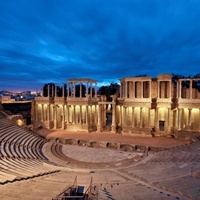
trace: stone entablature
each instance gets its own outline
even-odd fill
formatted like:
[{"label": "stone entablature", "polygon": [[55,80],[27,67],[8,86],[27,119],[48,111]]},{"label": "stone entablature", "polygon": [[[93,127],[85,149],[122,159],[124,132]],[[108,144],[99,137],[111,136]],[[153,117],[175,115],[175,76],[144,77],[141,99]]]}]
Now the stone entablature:
[{"label": "stone entablature", "polygon": [[[74,78],[72,79],[68,79],[67,85],[67,89],[68,93],[67,96],[70,97],[76,97],[76,84],[78,83],[80,86],[80,91],[79,96],[80,98],[84,97],[83,95],[82,97],[83,93],[83,86],[85,82],[86,86],[86,90],[84,95],[86,99],[88,96],[89,95],[91,99],[94,95],[96,99],[97,95],[97,81],[92,79],[86,78]],[[95,85],[95,94],[93,95],[93,90],[92,86]]]}]

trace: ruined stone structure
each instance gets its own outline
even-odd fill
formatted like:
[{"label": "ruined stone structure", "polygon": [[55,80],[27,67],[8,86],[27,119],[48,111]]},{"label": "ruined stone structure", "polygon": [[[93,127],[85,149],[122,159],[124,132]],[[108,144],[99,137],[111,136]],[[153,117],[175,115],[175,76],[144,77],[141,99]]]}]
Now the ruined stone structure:
[{"label": "ruined stone structure", "polygon": [[[173,83],[171,74],[162,74],[154,78],[148,76],[144,77],[127,77],[120,79],[120,89],[113,97],[111,102],[106,101],[105,96],[97,95],[97,81],[90,79],[69,79],[67,83],[67,97],[64,96],[64,89],[62,97],[57,97],[56,92],[56,85],[51,95],[48,87],[48,96],[36,97],[32,105],[34,111],[33,116],[34,126],[37,127],[41,126],[50,129],[62,129],[68,131],[99,131],[97,132],[107,131],[124,134],[150,136],[154,135],[159,136],[170,134],[179,131],[200,132],[200,93],[194,85],[199,79],[179,79]],[[76,87],[79,84],[80,90],[77,96]],[[83,87],[86,90],[83,92]]]}]

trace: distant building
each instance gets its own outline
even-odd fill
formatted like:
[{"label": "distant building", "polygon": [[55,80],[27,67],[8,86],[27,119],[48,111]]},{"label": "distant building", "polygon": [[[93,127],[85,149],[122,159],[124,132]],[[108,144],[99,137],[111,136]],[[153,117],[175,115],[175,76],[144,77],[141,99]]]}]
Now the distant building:
[{"label": "distant building", "polygon": [[[45,127],[49,129],[60,129],[72,131],[96,131],[100,132],[105,131],[109,131],[115,133],[120,133],[126,135],[130,135],[134,136],[138,135],[143,136],[162,136],[181,131],[190,132],[200,132],[200,93],[197,88],[194,87],[194,83],[200,80],[200,79],[180,79],[176,81],[172,81],[172,76],[169,74],[161,74],[155,78],[149,77],[127,77],[120,79],[120,90],[113,95],[112,102],[107,102],[105,96],[97,96],[97,81],[90,79],[69,79],[67,85],[67,97],[64,96],[64,90],[62,97],[57,97],[56,92],[56,85],[51,95],[48,87],[48,96],[36,97],[32,105],[34,127]],[[79,97],[76,93],[76,85],[80,85]],[[84,85],[86,89],[84,96],[82,93],[82,86]]]}]

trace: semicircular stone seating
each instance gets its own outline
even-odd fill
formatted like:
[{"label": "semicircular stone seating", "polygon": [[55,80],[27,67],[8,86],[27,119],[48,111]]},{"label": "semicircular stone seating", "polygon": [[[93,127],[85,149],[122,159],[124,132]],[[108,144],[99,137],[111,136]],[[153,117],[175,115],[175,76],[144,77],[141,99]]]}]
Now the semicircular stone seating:
[{"label": "semicircular stone seating", "polygon": [[31,132],[24,129],[6,118],[6,114],[0,111],[0,185],[21,180],[28,179],[35,177],[40,176],[51,173],[57,172],[59,170],[54,170],[44,165],[44,162],[49,163],[48,159],[43,155],[42,149],[43,145],[48,141],[40,137],[41,136],[36,135]]},{"label": "semicircular stone seating", "polygon": [[[50,199],[66,187],[66,181],[70,182],[78,172],[60,171],[56,166],[64,164],[68,161],[68,157],[63,153],[62,149],[63,145],[58,142],[49,142],[43,138],[30,132],[15,124],[7,118],[5,114],[0,111],[0,191],[1,199],[43,199],[44,196]],[[163,198],[163,193],[155,194],[161,189],[167,192],[166,199],[175,199],[167,195],[178,194],[191,199],[199,199],[200,194],[199,190],[200,180],[200,141],[192,144],[177,147],[151,154],[139,162],[122,167],[118,169],[106,169],[99,172],[95,171],[93,175],[99,189],[99,193],[101,197],[117,199],[125,199],[119,196],[119,190],[130,195],[128,199],[132,199],[133,194],[129,192],[134,190],[134,195],[140,195],[144,193],[146,199],[150,196]],[[78,175],[87,178],[91,175],[82,172]],[[53,158],[54,163],[50,162],[46,156]],[[150,185],[147,187],[143,183]]]}]

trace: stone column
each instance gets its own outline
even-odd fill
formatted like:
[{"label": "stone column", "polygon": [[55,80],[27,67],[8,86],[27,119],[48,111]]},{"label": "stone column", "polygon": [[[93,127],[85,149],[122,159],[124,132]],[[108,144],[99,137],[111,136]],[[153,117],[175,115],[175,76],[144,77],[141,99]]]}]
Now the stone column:
[{"label": "stone column", "polygon": [[101,123],[102,125],[101,120],[102,120],[101,117],[101,104],[98,104],[98,119],[97,132],[101,132]]},{"label": "stone column", "polygon": [[97,124],[97,105],[95,105],[94,118],[94,122],[96,126]]},{"label": "stone column", "polygon": [[116,115],[116,105],[114,104],[112,104],[112,124],[111,128],[112,128],[111,132],[116,133],[116,117],[115,119]]},{"label": "stone column", "polygon": [[76,124],[76,116],[75,109],[75,105],[73,105],[73,109],[72,118],[72,123],[75,124]]},{"label": "stone column", "polygon": [[181,130],[181,110],[182,109],[178,108],[178,130]]},{"label": "stone column", "polygon": [[65,84],[63,82],[62,87],[62,96],[64,99],[65,95]]},{"label": "stone column", "polygon": [[62,128],[64,131],[65,127],[65,108],[63,104],[62,107],[62,117],[63,115],[62,120]]},{"label": "stone column", "polygon": [[122,82],[120,80],[120,98],[122,98]]},{"label": "stone column", "polygon": [[38,104],[36,104],[35,107],[35,118],[37,122],[38,120]]},{"label": "stone column", "polygon": [[50,97],[50,85],[48,85],[48,97]]},{"label": "stone column", "polygon": [[86,105],[86,125],[88,125],[88,105]]},{"label": "stone column", "polygon": [[41,104],[41,121],[44,121],[44,104]]},{"label": "stone column", "polygon": [[151,125],[151,108],[148,108],[148,129],[150,129]]},{"label": "stone column", "polygon": [[70,106],[66,105],[66,121],[68,125],[69,123],[69,107]]},{"label": "stone column", "polygon": [[149,97],[150,99],[152,94],[151,93],[151,81],[149,81]]},{"label": "stone column", "polygon": [[44,97],[44,85],[42,88],[42,92],[41,96]]},{"label": "stone column", "polygon": [[171,98],[171,79],[169,82],[169,91],[168,98],[172,99]]},{"label": "stone column", "polygon": [[189,88],[190,91],[189,98],[192,99],[192,84],[193,80],[190,80],[190,90]]},{"label": "stone column", "polygon": [[122,121],[123,116],[121,115],[123,115],[122,110],[122,106],[120,106],[120,126],[122,126],[123,122],[122,123],[123,119]]},{"label": "stone column", "polygon": [[82,124],[82,105],[80,105],[80,113],[79,124]]},{"label": "stone column", "polygon": [[170,114],[171,108],[168,108],[168,119],[167,117],[168,121],[168,133],[171,129],[170,128]]},{"label": "stone column", "polygon": [[52,97],[54,97],[54,86],[52,84]]},{"label": "stone column", "polygon": [[76,97],[76,82],[74,82],[73,85],[73,90],[74,94],[73,97]]},{"label": "stone column", "polygon": [[200,131],[200,107],[199,109],[199,133]]},{"label": "stone column", "polygon": [[131,97],[135,98],[135,81],[131,82],[133,83],[133,90],[132,93],[133,91],[133,96]]},{"label": "stone column", "polygon": [[82,98],[82,82],[80,82],[80,98]]},{"label": "stone column", "polygon": [[92,82],[90,82],[90,95],[92,99]]},{"label": "stone column", "polygon": [[86,97],[88,94],[88,82],[86,82]]},{"label": "stone column", "polygon": [[48,126],[50,129],[50,104],[47,104],[47,116]]},{"label": "stone column", "polygon": [[127,126],[126,123],[126,109],[128,108],[124,107],[123,108],[123,126],[126,127]]},{"label": "stone column", "polygon": [[182,86],[182,82],[183,81],[179,80],[179,98],[181,98],[181,94]]},{"label": "stone column", "polygon": [[132,107],[132,128],[136,127],[135,126],[135,107]]},{"label": "stone column", "polygon": [[143,112],[142,111],[143,107],[140,107],[140,128],[143,128]]},{"label": "stone column", "polygon": [[97,98],[97,83],[95,83],[95,98]]},{"label": "stone column", "polygon": [[92,125],[92,119],[93,121],[92,116],[92,105],[90,105],[90,125]]},{"label": "stone column", "polygon": [[127,98],[127,81],[125,81],[125,98]]},{"label": "stone column", "polygon": [[36,95],[34,96],[38,97],[38,88],[36,88]]},{"label": "stone column", "polygon": [[159,130],[159,108],[156,108],[155,113],[155,124],[156,130]]},{"label": "stone column", "polygon": [[158,97],[156,98],[160,98],[160,81],[158,79],[157,84],[157,91]]},{"label": "stone column", "polygon": [[54,108],[54,129],[57,129],[57,105],[55,105]]},{"label": "stone column", "polygon": [[55,84],[55,97],[57,97],[57,84]]},{"label": "stone column", "polygon": [[69,91],[70,89],[69,85],[70,83],[68,81],[67,88],[67,95],[69,98]]},{"label": "stone column", "polygon": [[143,98],[143,81],[141,81],[141,98]]},{"label": "stone column", "polygon": [[192,109],[190,108],[188,108],[188,130],[191,130],[191,113]]}]

